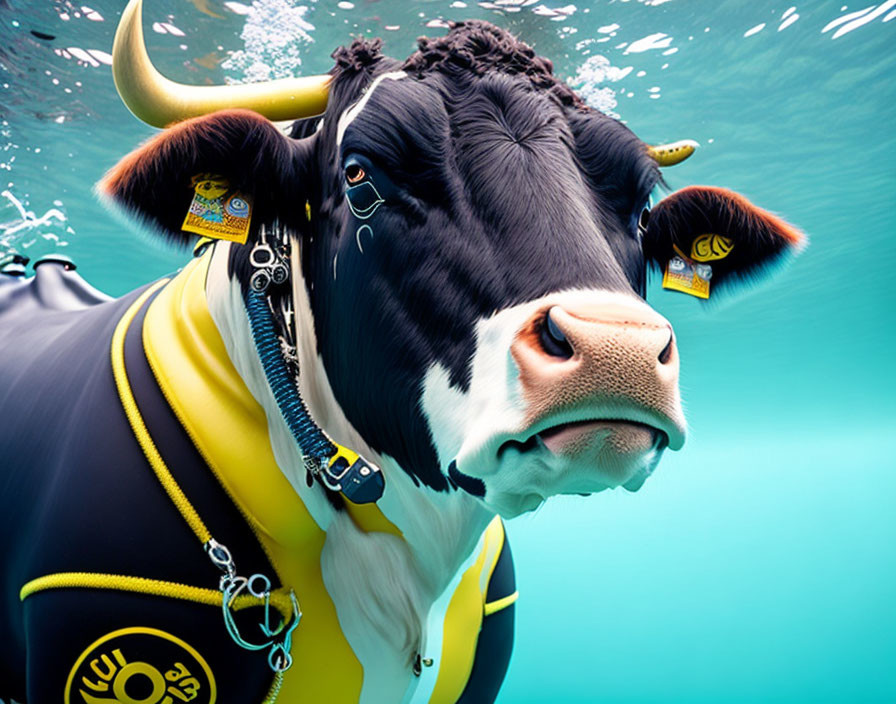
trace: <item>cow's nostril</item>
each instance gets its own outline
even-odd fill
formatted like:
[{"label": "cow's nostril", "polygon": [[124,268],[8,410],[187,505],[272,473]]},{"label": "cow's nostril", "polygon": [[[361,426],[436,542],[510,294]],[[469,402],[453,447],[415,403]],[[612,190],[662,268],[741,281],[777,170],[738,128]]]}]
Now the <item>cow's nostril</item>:
[{"label": "cow's nostril", "polygon": [[670,329],[669,335],[669,339],[666,345],[663,349],[658,356],[658,359],[661,364],[668,364],[672,356],[672,352],[674,344],[674,334]]},{"label": "cow's nostril", "polygon": [[573,355],[573,349],[566,336],[553,319],[550,310],[545,315],[539,330],[539,340],[545,352],[552,356],[564,359],[570,359]]}]

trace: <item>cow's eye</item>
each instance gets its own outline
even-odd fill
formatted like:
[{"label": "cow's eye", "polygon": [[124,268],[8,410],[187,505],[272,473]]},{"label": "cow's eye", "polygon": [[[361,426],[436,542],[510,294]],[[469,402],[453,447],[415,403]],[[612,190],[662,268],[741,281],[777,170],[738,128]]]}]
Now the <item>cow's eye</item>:
[{"label": "cow's eye", "polygon": [[350,163],[346,165],[344,172],[345,172],[346,181],[350,184],[356,184],[361,182],[366,177],[366,173],[359,163]]}]

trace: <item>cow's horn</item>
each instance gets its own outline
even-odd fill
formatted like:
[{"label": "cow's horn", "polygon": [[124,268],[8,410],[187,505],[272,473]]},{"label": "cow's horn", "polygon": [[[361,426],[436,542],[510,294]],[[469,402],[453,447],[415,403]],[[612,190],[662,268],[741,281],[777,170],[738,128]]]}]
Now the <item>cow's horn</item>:
[{"label": "cow's horn", "polygon": [[699,145],[695,140],[681,140],[675,142],[653,146],[648,146],[648,154],[656,161],[659,166],[664,167],[676,165],[691,156]]},{"label": "cow's horn", "polygon": [[142,27],[142,0],[131,0],[122,14],[113,45],[113,77],[119,94],[126,105],[140,120],[157,127],[164,127],[174,122],[228,108],[245,108],[253,110],[273,121],[289,120],[321,114],[326,110],[330,77],[326,75],[282,79],[261,83],[218,86],[195,86],[179,84],[162,76],[153,65],[146,51]]}]

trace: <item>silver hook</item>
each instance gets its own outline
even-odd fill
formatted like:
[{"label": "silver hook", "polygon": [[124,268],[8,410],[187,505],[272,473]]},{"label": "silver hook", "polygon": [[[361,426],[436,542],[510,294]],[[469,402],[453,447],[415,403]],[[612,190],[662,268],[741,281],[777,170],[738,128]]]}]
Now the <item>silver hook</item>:
[{"label": "silver hook", "polygon": [[260,230],[260,239],[253,247],[250,253],[250,263],[255,270],[250,280],[250,287],[255,291],[261,293],[267,290],[271,283],[278,285],[285,283],[289,278],[289,270],[275,251],[268,243],[266,230],[263,226]]},{"label": "silver hook", "polygon": [[[268,659],[270,667],[276,672],[283,672],[291,666],[293,660],[290,654],[293,633],[298,626],[302,613],[294,592],[290,590],[289,595],[292,606],[292,618],[288,620],[282,617],[276,627],[272,628],[270,608],[271,592],[271,580],[265,575],[257,573],[247,578],[238,575],[234,561],[228,548],[213,539],[209,539],[203,547],[214,564],[224,573],[219,580],[219,590],[222,595],[222,614],[227,632],[240,647],[252,651],[258,651],[270,648]],[[268,640],[263,643],[253,643],[246,640],[241,634],[234,617],[233,608],[237,599],[245,590],[256,599],[262,600],[264,608],[264,621],[257,625]]]}]

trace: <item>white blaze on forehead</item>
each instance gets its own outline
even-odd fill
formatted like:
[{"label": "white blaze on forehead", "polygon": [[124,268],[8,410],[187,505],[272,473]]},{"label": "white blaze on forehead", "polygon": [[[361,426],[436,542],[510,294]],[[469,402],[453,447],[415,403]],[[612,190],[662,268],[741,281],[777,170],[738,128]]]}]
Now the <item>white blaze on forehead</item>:
[{"label": "white blaze on forehead", "polygon": [[362,111],[376,88],[385,80],[399,80],[404,78],[408,75],[403,71],[396,71],[383,74],[377,77],[365,91],[360,100],[347,109],[339,118],[337,125],[336,146],[340,148],[345,131],[351,123]]}]

